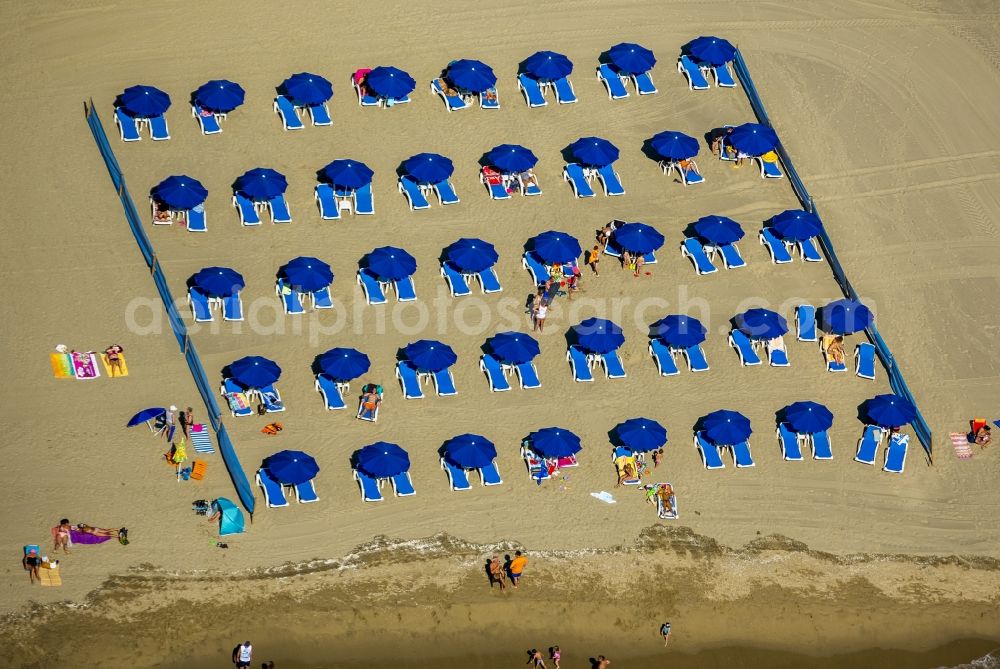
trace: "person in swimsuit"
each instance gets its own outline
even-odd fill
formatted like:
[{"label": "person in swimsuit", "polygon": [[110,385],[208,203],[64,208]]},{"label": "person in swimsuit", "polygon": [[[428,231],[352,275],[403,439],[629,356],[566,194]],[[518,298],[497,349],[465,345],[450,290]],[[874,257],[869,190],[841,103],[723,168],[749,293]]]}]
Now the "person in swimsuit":
[{"label": "person in swimsuit", "polygon": [[595,669],[606,669],[610,665],[611,661],[602,655],[597,656],[597,661],[595,665]]},{"label": "person in swimsuit", "polygon": [[524,568],[528,562],[527,558],[523,556],[521,551],[516,551],[514,559],[510,563],[508,568],[510,577],[514,588],[518,588],[518,582],[523,572]]},{"label": "person in swimsuit", "polygon": [[982,425],[975,434],[975,443],[977,444],[982,448],[986,448],[992,442],[991,429],[988,425]]},{"label": "person in swimsuit", "polygon": [[362,406],[361,418],[374,418],[376,411],[380,405],[381,399],[374,385],[369,385],[361,398]]},{"label": "person in swimsuit", "polygon": [[37,578],[40,582],[39,568],[41,564],[41,560],[38,555],[36,549],[30,549],[28,553],[25,554],[22,560],[22,564],[25,570],[29,571],[29,578],[31,583],[33,584]]},{"label": "person in swimsuit", "polygon": [[663,449],[661,448],[652,452],[652,457],[654,468],[658,467],[662,460],[663,456]]},{"label": "person in swimsuit", "polygon": [[499,556],[494,554],[492,557],[489,567],[491,582],[491,587],[494,582],[498,584],[502,592],[506,587],[506,574],[500,561]]},{"label": "person in swimsuit", "polygon": [[559,646],[555,646],[550,649],[550,657],[553,661],[555,669],[560,669],[561,652]]},{"label": "person in swimsuit", "polygon": [[845,363],[845,358],[844,337],[838,334],[829,345],[827,351],[828,356],[835,362],[842,365]]},{"label": "person in swimsuit", "polygon": [[84,522],[77,525],[75,529],[80,532],[97,536],[106,537],[119,537],[119,530],[115,530],[106,528],[99,528],[87,525]]},{"label": "person in swimsuit", "polygon": [[116,344],[109,347],[105,350],[105,354],[107,357],[108,365],[112,376],[121,375],[123,374],[121,354],[123,352],[123,348],[119,345]]},{"label": "person in swimsuit", "polygon": [[54,545],[53,552],[57,552],[61,546],[66,554],[68,554],[68,546],[70,542],[70,532],[71,526],[67,518],[60,519],[59,525],[53,528]]},{"label": "person in swimsuit", "polygon": [[541,652],[536,649],[531,649],[529,652],[529,659],[526,664],[533,664],[534,667],[544,669],[546,668]]}]

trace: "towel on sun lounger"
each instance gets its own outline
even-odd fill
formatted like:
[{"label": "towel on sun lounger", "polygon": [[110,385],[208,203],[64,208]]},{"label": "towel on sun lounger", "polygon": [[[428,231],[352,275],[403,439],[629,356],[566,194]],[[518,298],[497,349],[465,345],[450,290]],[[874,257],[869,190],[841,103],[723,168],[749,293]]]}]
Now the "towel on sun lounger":
[{"label": "towel on sun lounger", "polygon": [[55,378],[74,378],[73,364],[71,356],[66,353],[50,353],[50,360],[51,366]]},{"label": "towel on sun lounger", "polygon": [[957,459],[970,459],[973,455],[973,451],[969,442],[966,434],[953,432],[949,434]]},{"label": "towel on sun lounger", "polygon": [[86,353],[74,352],[70,354],[72,360],[75,377],[80,380],[97,378],[100,374],[96,361],[97,357],[95,353]]},{"label": "towel on sun lounger", "polygon": [[100,356],[101,361],[107,376],[112,378],[128,376],[128,369],[124,354],[119,352],[120,370],[114,370],[114,375],[107,354],[102,353]]},{"label": "towel on sun lounger", "polygon": [[617,503],[616,501],[611,493],[604,491],[599,492],[594,492],[590,493],[591,496],[596,498],[606,503],[611,504]]},{"label": "towel on sun lounger", "polygon": [[112,537],[94,535],[89,533],[82,532],[71,528],[70,533],[71,540],[73,544],[96,544],[103,543],[109,540]]},{"label": "towel on sun lounger", "polygon": [[232,411],[236,412],[244,410],[250,406],[246,396],[244,393],[227,393],[226,398]]}]

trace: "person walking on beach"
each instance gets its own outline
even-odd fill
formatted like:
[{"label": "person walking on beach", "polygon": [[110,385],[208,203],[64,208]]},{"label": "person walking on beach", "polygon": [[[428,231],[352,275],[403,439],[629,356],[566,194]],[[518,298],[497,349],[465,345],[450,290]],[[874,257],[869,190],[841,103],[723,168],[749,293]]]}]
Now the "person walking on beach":
[{"label": "person walking on beach", "polygon": [[544,323],[547,316],[548,306],[547,301],[543,300],[535,307],[534,318],[534,324],[533,331],[543,332],[544,328]]},{"label": "person walking on beach", "polygon": [[248,640],[242,644],[233,649],[232,660],[237,669],[249,669],[252,659],[252,647],[251,642]]},{"label": "person walking on beach", "polygon": [[36,549],[33,548],[23,555],[22,564],[25,570],[28,571],[30,581],[33,585],[36,580],[41,581],[39,572],[39,568],[41,564],[41,560]]},{"label": "person walking on beach", "polygon": [[512,584],[515,589],[518,587],[518,582],[528,561],[521,551],[516,551],[515,556],[510,563],[508,569]]},{"label": "person walking on beach", "polygon": [[558,645],[551,647],[550,650],[550,657],[553,661],[555,669],[560,669],[561,653],[560,649]]},{"label": "person walking on beach", "polygon": [[543,669],[547,669],[543,658],[541,652],[536,649],[531,649],[529,652],[529,658],[527,664],[532,664],[533,662],[533,667]]},{"label": "person walking on beach", "polygon": [[498,555],[493,555],[489,567],[491,583],[491,587],[494,582],[498,584],[501,591],[505,590],[506,584],[506,574],[500,561]]},{"label": "person walking on beach", "polygon": [[585,257],[586,263],[592,270],[595,276],[599,276],[599,267],[600,257],[599,246],[595,245],[592,250],[587,251],[586,258]]},{"label": "person walking on beach", "polygon": [[664,641],[665,648],[668,644],[671,631],[671,626],[669,621],[663,623],[660,628],[660,634]]}]

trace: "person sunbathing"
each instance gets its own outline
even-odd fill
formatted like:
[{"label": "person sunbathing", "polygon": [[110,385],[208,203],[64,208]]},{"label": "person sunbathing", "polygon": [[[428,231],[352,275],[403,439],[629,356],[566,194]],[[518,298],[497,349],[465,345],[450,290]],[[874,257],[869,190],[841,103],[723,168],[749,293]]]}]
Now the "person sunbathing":
[{"label": "person sunbathing", "polygon": [[828,344],[827,351],[828,358],[841,365],[845,364],[846,357],[843,336],[838,335]]},{"label": "person sunbathing", "polygon": [[619,478],[616,487],[620,487],[627,481],[634,480],[637,478],[636,467],[634,460],[623,456],[624,461],[618,471]]},{"label": "person sunbathing", "polygon": [[671,500],[674,493],[670,484],[661,484],[658,488],[657,495],[659,506],[659,511],[660,515],[672,515],[674,511]]},{"label": "person sunbathing", "polygon": [[991,429],[988,425],[982,425],[975,434],[975,443],[979,445],[982,448],[986,448],[992,442]]},{"label": "person sunbathing", "polygon": [[80,532],[102,537],[119,537],[119,530],[93,527],[83,523],[79,523],[75,529]]},{"label": "person sunbathing", "polygon": [[362,409],[361,418],[374,418],[376,412],[381,402],[381,397],[376,391],[374,386],[369,386],[367,392],[364,393],[361,399],[362,405]]},{"label": "person sunbathing", "polygon": [[496,103],[498,100],[497,93],[495,88],[490,88],[480,94],[484,102],[491,103]]},{"label": "person sunbathing", "polygon": [[52,533],[54,541],[54,545],[53,552],[57,552],[60,547],[68,554],[68,548],[71,538],[70,531],[72,527],[68,519],[63,518],[57,526],[52,528]]},{"label": "person sunbathing", "polygon": [[119,375],[123,374],[121,353],[123,353],[123,348],[116,343],[105,350],[109,367],[111,371],[111,376],[116,376],[115,372]]},{"label": "person sunbathing", "polygon": [[521,182],[522,186],[526,189],[531,186],[537,187],[538,185],[536,178],[532,171],[528,170],[518,173],[518,177]]},{"label": "person sunbathing", "polygon": [[695,162],[691,159],[684,159],[677,162],[679,168],[683,173],[687,174],[692,173],[696,174],[700,176],[700,172]]},{"label": "person sunbathing", "polygon": [[451,86],[445,78],[439,78],[437,82],[441,90],[445,96],[452,97],[458,95],[458,90]]},{"label": "person sunbathing", "polygon": [[165,210],[157,209],[155,212],[154,217],[156,221],[168,221],[168,222],[172,220],[171,214],[169,210]]}]

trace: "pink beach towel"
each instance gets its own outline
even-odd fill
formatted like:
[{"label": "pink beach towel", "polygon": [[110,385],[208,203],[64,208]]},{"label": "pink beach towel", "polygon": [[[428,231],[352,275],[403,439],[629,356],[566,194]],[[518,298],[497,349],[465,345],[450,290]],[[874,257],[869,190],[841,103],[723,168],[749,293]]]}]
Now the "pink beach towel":
[{"label": "pink beach towel", "polygon": [[97,378],[100,374],[98,368],[96,354],[92,352],[82,353],[76,351],[71,354],[74,370],[74,374],[76,378],[81,380]]},{"label": "pink beach towel", "polygon": [[960,433],[955,433],[953,432],[949,434],[957,459],[970,459],[973,455],[973,451],[971,445],[968,441],[967,435]]}]

